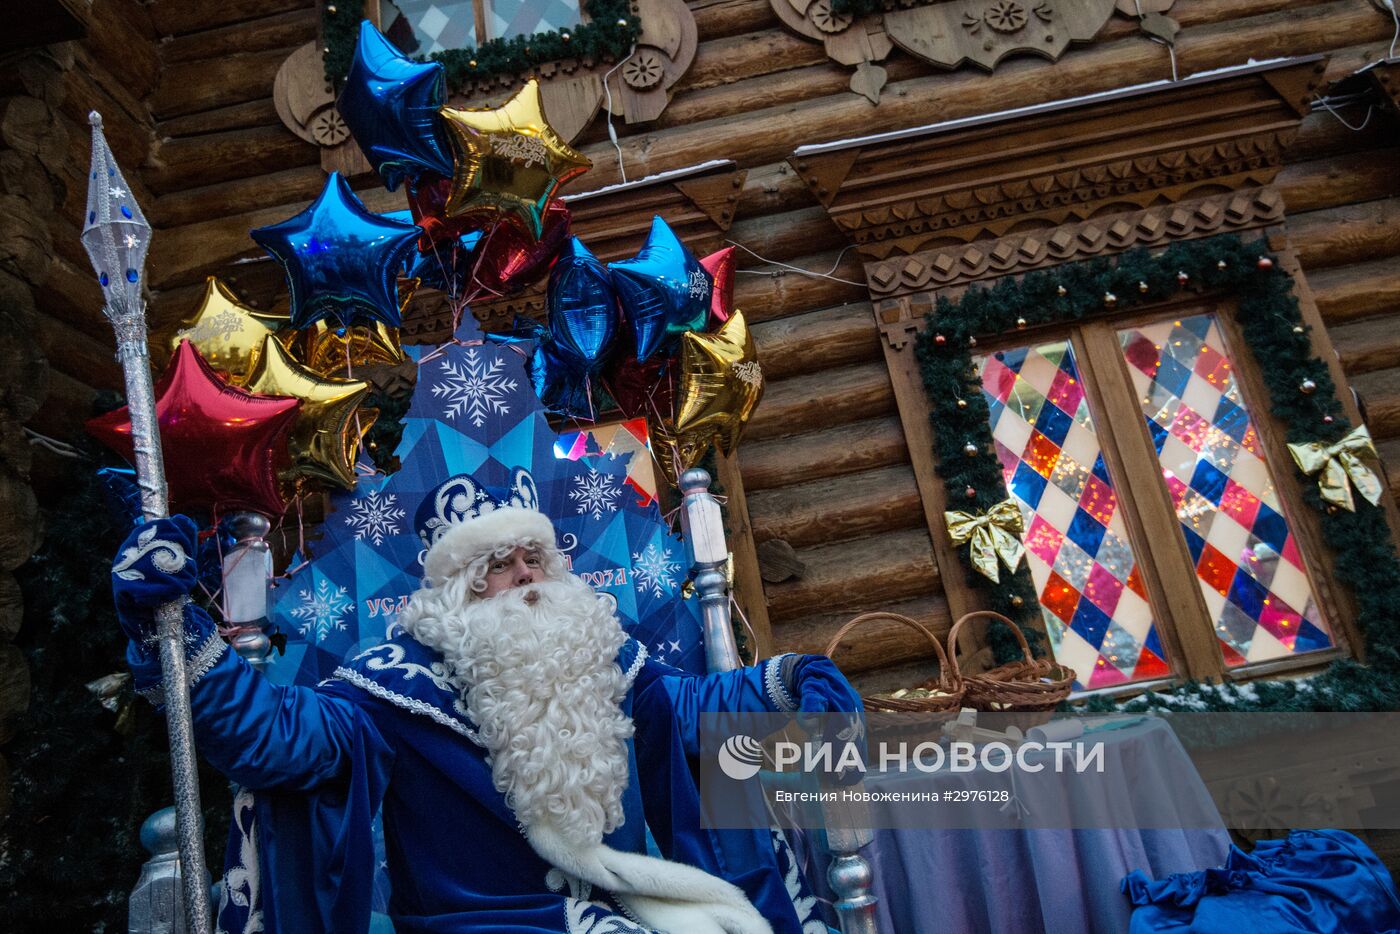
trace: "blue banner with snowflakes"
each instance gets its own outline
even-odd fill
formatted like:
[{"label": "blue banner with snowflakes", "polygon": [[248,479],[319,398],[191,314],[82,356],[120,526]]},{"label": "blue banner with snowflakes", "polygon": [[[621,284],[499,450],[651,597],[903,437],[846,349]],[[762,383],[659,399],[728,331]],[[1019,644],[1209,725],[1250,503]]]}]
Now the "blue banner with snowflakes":
[{"label": "blue banner with snowflakes", "polygon": [[363,474],[353,492],[334,492],[321,539],[313,545],[311,560],[274,585],[272,620],[289,637],[285,654],[267,669],[274,682],[312,685],[329,676],[344,659],[380,641],[422,579],[422,558],[437,526],[476,509],[486,497],[501,501],[513,496],[530,501],[553,520],[570,569],[614,600],[623,626],[663,661],[697,672],[705,669],[697,601],[680,595],[688,564],[684,545],[663,523],[657,504],[628,485],[630,459],[644,452],[615,453],[614,446],[592,457],[558,442],[525,372],[525,357],[514,347],[485,342],[469,314],[455,341],[440,348],[405,348],[420,370],[397,453],[402,467],[393,475]]}]

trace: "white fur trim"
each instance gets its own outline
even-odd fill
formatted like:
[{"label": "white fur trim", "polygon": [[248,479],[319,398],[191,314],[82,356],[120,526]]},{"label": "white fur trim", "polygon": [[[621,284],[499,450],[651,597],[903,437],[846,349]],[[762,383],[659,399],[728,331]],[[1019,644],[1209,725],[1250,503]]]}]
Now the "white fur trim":
[{"label": "white fur trim", "polygon": [[513,547],[532,541],[553,547],[556,543],[554,527],[542,512],[516,506],[501,506],[491,511],[450,525],[429,549],[424,561],[425,575],[431,585],[437,587],[473,560],[505,547]]},{"label": "white fur trim", "polygon": [[610,891],[648,926],[657,930],[703,934],[772,934],[772,928],[737,886],[698,868],[645,855],[619,851],[602,844],[580,847],[571,844],[564,835],[548,826],[539,825],[525,828],[525,837],[537,854],[562,872]]}]

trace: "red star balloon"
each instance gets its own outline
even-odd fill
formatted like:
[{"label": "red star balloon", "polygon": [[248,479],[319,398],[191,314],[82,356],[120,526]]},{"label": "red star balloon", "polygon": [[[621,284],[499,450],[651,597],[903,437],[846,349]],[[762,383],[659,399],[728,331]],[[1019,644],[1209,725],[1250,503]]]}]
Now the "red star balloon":
[{"label": "red star balloon", "polygon": [[735,273],[735,247],[729,246],[710,254],[700,259],[700,264],[713,278],[713,287],[711,293],[711,310],[709,326],[715,328],[727,321],[733,310],[733,293]]},{"label": "red star balloon", "polygon": [[[181,342],[172,362],[155,388],[157,416],[171,507],[180,511],[209,510],[216,512],[250,510],[268,516],[280,515],[286,505],[278,482],[279,471],[288,467],[288,435],[295,422],[300,404],[298,399],[258,395],[223,383],[188,340]],[[87,431],[130,461],[134,456],[129,411],[124,407],[87,422]]]}]

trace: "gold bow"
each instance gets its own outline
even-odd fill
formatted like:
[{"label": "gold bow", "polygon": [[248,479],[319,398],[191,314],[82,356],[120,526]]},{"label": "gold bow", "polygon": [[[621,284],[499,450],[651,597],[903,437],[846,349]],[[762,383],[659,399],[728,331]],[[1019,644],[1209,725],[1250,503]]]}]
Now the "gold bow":
[{"label": "gold bow", "polygon": [[1362,460],[1363,456],[1373,460],[1377,458],[1377,453],[1367,427],[1360,426],[1329,447],[1321,442],[1289,444],[1288,448],[1299,468],[1308,476],[1320,473],[1318,484],[1323,500],[1354,512],[1355,507],[1350,488],[1353,484],[1365,499],[1374,505],[1378,505],[1383,491],[1381,481],[1373,470]]},{"label": "gold bow", "polygon": [[951,540],[956,546],[970,541],[969,556],[975,569],[994,582],[999,582],[998,558],[1012,572],[1018,567],[1024,556],[1024,547],[1019,537],[1024,531],[1024,516],[1014,500],[1008,499],[993,506],[984,513],[975,515],[959,511],[945,511],[945,520]]}]

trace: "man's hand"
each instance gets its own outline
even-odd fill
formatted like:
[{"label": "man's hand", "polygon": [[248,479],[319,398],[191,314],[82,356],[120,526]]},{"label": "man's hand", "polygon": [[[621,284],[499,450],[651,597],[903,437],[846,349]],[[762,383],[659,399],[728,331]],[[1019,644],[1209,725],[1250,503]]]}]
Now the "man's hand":
[{"label": "man's hand", "polygon": [[145,638],[156,607],[189,594],[196,586],[198,569],[196,560],[197,526],[193,520],[182,515],[152,521],[133,529],[119,550],[112,568],[112,582],[119,618],[128,635],[137,641]]},{"label": "man's hand", "polygon": [[[784,679],[798,703],[799,722],[812,732],[833,731],[835,735],[826,737],[830,742],[855,744],[861,761],[865,761],[865,728],[863,702],[845,677],[828,657],[816,655],[790,656],[795,660],[790,670],[784,670]],[[837,775],[838,784],[859,780],[861,774]]]}]

